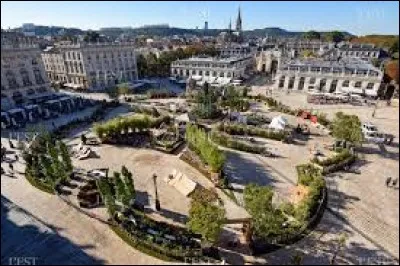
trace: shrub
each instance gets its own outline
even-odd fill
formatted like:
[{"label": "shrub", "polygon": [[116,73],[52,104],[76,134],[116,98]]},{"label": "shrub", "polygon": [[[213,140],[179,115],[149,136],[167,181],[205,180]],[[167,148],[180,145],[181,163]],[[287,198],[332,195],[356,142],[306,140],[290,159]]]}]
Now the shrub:
[{"label": "shrub", "polygon": [[213,172],[218,172],[222,169],[225,162],[225,157],[222,151],[208,139],[207,135],[204,130],[200,129],[194,125],[187,125],[186,130],[186,139],[190,147],[195,153],[199,155],[202,161],[208,164]]}]

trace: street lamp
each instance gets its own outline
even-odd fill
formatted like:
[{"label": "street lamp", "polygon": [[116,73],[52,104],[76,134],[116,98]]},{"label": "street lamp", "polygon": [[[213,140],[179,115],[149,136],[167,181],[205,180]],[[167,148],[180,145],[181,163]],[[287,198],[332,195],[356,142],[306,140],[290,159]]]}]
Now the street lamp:
[{"label": "street lamp", "polygon": [[156,174],[153,174],[152,178],[153,178],[154,189],[155,197],[155,203],[154,208],[156,211],[160,211],[161,207],[160,209],[160,202],[158,196],[157,186],[156,182],[157,176]]}]

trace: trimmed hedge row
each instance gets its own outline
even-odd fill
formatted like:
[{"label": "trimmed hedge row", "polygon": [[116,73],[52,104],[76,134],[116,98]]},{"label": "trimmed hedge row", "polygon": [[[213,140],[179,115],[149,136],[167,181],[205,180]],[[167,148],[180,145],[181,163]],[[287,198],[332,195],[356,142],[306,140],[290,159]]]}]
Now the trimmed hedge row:
[{"label": "trimmed hedge row", "polygon": [[245,135],[256,136],[271,139],[280,141],[284,139],[286,137],[287,133],[283,131],[276,131],[268,129],[260,128],[261,127],[243,125],[238,123],[221,123],[217,125],[217,130],[225,132],[231,135]]},{"label": "trimmed hedge row", "polygon": [[211,133],[211,140],[220,145],[226,147],[238,150],[252,153],[261,154],[265,152],[265,147],[261,146],[248,144],[242,141],[236,140],[227,134],[213,130]]},{"label": "trimmed hedge row", "polygon": [[318,158],[314,158],[310,161],[313,163],[315,163],[321,166],[326,167],[334,165],[344,161],[348,159],[354,158],[354,160],[356,156],[351,153],[348,149],[343,149],[342,151],[332,157],[328,158],[324,160],[319,160]]}]

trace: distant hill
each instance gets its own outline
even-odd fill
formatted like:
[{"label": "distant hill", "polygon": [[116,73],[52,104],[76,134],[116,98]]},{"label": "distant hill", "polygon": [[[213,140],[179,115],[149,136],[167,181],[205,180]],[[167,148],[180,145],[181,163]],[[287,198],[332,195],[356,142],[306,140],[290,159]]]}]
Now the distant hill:
[{"label": "distant hill", "polygon": [[351,41],[353,43],[367,43],[374,44],[375,46],[389,50],[394,53],[394,52],[398,52],[399,40],[399,36],[397,35],[364,35],[366,36],[361,36],[352,38]]},{"label": "distant hill", "polygon": [[[159,36],[166,37],[164,36],[182,35],[215,36],[228,29],[208,29],[206,32],[202,29],[189,29],[165,26],[165,27],[160,26],[160,27],[121,28],[116,27],[103,29],[96,31],[102,34],[112,37],[116,37],[122,33],[136,36],[141,35],[150,36]],[[268,27],[263,29],[245,30],[243,32],[246,37],[263,37],[267,36],[279,37],[277,36],[286,37],[292,37],[301,36],[304,32],[289,31],[276,27]],[[41,26],[35,25],[34,30],[36,36],[54,35],[60,35],[60,33],[67,35],[81,35],[86,33],[86,31],[76,28],[69,28],[58,26]],[[22,33],[22,27],[13,29]],[[347,36],[355,36],[347,32],[342,32]],[[321,31],[321,35],[325,34]]]},{"label": "distant hill", "polygon": [[[60,35],[81,35],[85,33],[86,32],[82,30],[77,28],[68,28],[60,26],[43,26],[35,25],[33,29],[33,33],[34,32],[36,36],[42,36],[49,35],[53,36]],[[22,27],[17,28],[13,29],[14,30],[18,32],[23,32],[23,31]]]}]

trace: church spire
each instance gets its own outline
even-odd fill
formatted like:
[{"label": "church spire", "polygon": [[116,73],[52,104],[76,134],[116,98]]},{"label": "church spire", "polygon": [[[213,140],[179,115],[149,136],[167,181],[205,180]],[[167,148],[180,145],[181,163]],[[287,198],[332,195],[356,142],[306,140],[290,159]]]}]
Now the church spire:
[{"label": "church spire", "polygon": [[238,11],[238,15],[236,23],[236,31],[241,32],[242,30],[242,22],[241,13],[241,9],[239,5]]}]

